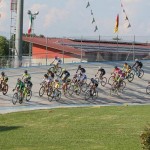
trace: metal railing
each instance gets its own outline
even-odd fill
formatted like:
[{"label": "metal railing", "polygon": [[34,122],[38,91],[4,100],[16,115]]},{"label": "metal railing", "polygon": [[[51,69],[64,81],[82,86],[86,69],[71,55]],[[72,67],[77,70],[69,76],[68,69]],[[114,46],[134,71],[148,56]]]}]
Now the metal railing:
[{"label": "metal railing", "polygon": [[[57,38],[35,37],[30,37],[29,43],[32,44],[32,56],[28,55],[22,57],[22,61],[19,64],[24,67],[33,66],[49,65],[54,59],[55,54],[56,55],[62,59],[64,64],[65,63],[88,62],[114,61],[122,61],[135,60],[135,58],[142,60],[146,59],[150,59],[150,37],[146,37],[126,36],[119,36],[115,37],[109,36],[87,37],[80,37]],[[0,67],[2,68],[11,67],[15,67],[15,56],[10,56],[12,57],[0,57]]]}]

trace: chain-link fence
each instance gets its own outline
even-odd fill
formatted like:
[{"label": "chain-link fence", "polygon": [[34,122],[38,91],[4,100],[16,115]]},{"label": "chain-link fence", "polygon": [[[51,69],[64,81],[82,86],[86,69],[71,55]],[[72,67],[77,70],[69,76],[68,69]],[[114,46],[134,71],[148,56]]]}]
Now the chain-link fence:
[{"label": "chain-link fence", "polygon": [[[110,36],[86,37],[72,37],[64,38],[66,37],[60,38],[53,38],[39,37],[36,36],[32,37],[24,37],[23,39],[29,44],[28,48],[30,49],[26,50],[26,56],[23,56],[20,62],[19,61],[19,66],[25,66],[23,67],[34,66],[49,65],[54,59],[55,55],[61,58],[63,63],[67,63],[88,62],[113,61],[123,61],[134,60],[137,58],[141,60],[146,59],[150,59],[150,37],[146,37],[126,36],[118,36],[114,37]],[[0,60],[0,66],[1,68],[8,67],[15,67],[16,56],[13,56],[9,57],[1,57]],[[30,54],[27,54],[27,50],[29,53]]]}]

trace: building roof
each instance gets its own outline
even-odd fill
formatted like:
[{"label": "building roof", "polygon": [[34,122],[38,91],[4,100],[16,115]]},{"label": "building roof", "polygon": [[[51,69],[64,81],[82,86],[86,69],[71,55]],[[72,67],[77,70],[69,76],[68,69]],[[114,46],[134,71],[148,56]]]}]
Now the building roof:
[{"label": "building roof", "polygon": [[118,43],[114,41],[102,41],[99,43],[98,41],[86,40],[71,39],[61,38],[49,38],[33,37],[25,37],[24,35],[23,39],[24,41],[33,43],[39,45],[59,50],[66,52],[72,53],[77,55],[81,55],[81,49],[82,51],[82,55],[85,55],[85,53],[98,52],[102,52],[124,53],[128,53],[134,50],[136,52],[134,53],[139,53],[146,54],[150,52],[150,44],[144,43],[134,43],[134,44],[131,42],[122,42],[118,41]]}]

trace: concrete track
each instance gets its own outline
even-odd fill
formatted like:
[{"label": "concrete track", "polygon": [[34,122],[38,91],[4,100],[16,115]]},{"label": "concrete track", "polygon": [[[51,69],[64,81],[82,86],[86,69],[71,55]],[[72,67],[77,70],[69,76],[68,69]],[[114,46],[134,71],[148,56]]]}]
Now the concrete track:
[{"label": "concrete track", "polygon": [[[45,94],[43,97],[39,97],[38,92],[40,88],[40,84],[43,78],[44,73],[46,73],[46,72],[49,67],[50,66],[36,67],[24,68],[14,69],[10,69],[0,70],[5,72],[9,77],[9,90],[6,96],[4,96],[1,92],[0,95],[0,113],[6,113],[20,111],[39,109],[44,109],[62,107],[71,107],[92,106],[102,106],[119,105],[123,105],[126,103],[130,105],[131,104],[149,104],[150,102],[150,95],[146,95],[146,87],[149,80],[150,82],[150,61],[145,61],[143,62],[144,66],[143,68],[145,72],[145,73],[142,79],[135,77],[132,83],[126,82],[127,83],[126,87],[124,91],[121,95],[117,96],[111,96],[110,93],[110,85],[108,84],[104,87],[103,88],[100,84],[98,89],[99,91],[99,96],[97,100],[93,101],[92,100],[86,101],[84,99],[84,94],[79,95],[81,96],[66,97],[62,94],[62,99],[58,102],[55,101],[49,102],[47,97]],[[21,76],[26,68],[32,76],[33,87],[32,92],[33,90],[33,95],[29,103],[24,101],[22,105],[18,104],[14,105],[12,103],[12,98],[13,94],[12,90],[15,86],[18,77],[22,77]],[[110,76],[110,74],[113,69],[113,67],[117,65],[117,66],[122,67],[122,66],[124,62],[105,62],[101,63],[86,63],[80,64],[86,68],[86,73],[88,78],[94,77],[95,73],[96,73],[99,66],[101,66],[105,68],[107,73],[105,75],[108,79]],[[70,71],[71,75],[74,75],[76,69],[79,64],[66,64],[62,66]],[[130,65],[133,62],[129,62]]]}]

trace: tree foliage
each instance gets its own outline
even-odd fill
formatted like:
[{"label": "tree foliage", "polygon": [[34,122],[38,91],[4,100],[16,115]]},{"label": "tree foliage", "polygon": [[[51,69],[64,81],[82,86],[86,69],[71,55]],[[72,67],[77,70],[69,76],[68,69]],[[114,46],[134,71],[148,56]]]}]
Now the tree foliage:
[{"label": "tree foliage", "polygon": [[6,37],[0,36],[0,56],[7,56],[9,53],[9,41],[5,38]]}]

